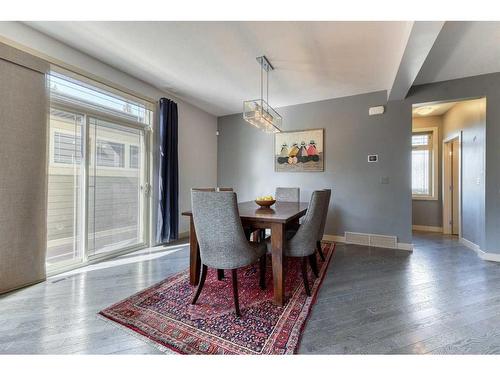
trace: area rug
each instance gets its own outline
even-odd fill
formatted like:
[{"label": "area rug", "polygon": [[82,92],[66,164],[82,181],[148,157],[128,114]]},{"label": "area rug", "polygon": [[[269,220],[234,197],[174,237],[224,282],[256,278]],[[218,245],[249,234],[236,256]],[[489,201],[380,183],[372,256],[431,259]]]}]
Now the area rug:
[{"label": "area rug", "polygon": [[272,272],[270,258],[267,264],[267,289],[263,291],[259,288],[259,272],[258,265],[252,265],[238,270],[238,280],[241,317],[237,317],[234,312],[231,277],[230,272],[226,272],[226,276],[222,281],[217,280],[216,270],[209,269],[204,287],[196,305],[190,304],[195,288],[189,284],[189,274],[187,270],[170,277],[134,295],[99,312],[100,316],[114,322],[165,352],[171,351],[184,354],[295,354],[299,345],[300,337],[319,290],[335,248],[333,243],[323,243],[322,247],[325,258],[324,262],[318,257],[319,278],[315,278],[309,269],[309,280],[311,288],[311,297],[306,296],[301,274],[300,260],[296,258],[288,258],[285,286],[287,300],[283,307],[276,306],[273,302]]}]

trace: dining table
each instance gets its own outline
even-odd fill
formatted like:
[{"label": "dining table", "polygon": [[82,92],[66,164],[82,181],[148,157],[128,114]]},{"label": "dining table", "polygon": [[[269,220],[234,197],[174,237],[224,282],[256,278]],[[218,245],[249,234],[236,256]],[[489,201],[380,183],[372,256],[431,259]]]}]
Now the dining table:
[{"label": "dining table", "polygon": [[[244,228],[251,228],[251,230],[264,229],[270,229],[271,233],[271,244],[272,266],[274,294],[274,302],[281,307],[285,302],[285,279],[284,252],[286,229],[287,226],[298,222],[300,218],[305,215],[309,204],[305,202],[277,202],[271,207],[261,207],[252,201],[238,203],[239,215]],[[182,215],[189,217],[190,221],[189,241],[190,247],[190,259],[189,280],[191,285],[197,285],[199,281],[200,270],[201,266],[200,251],[193,219],[192,210],[182,212]]]}]

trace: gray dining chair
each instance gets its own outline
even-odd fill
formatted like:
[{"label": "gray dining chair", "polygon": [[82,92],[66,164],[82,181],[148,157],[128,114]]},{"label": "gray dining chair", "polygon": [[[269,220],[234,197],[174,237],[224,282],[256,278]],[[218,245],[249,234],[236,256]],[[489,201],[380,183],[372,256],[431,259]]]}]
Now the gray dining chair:
[{"label": "gray dining chair", "polygon": [[[325,207],[327,205],[329,193],[323,190],[313,191],[311,198],[304,220],[292,238],[286,240],[284,247],[284,255],[287,257],[297,257],[302,258],[301,264],[304,287],[307,295],[311,296],[307,275],[307,268],[308,260],[315,275],[318,275],[315,252],[323,218]],[[271,249],[271,241],[268,239],[266,243],[268,247],[268,253]]]},{"label": "gray dining chair", "polygon": [[190,190],[194,191],[211,192],[215,192],[216,190],[216,188],[212,187],[208,187],[210,188],[193,188]]},{"label": "gray dining chair", "polygon": [[266,288],[265,280],[266,260],[266,243],[249,242],[245,236],[238,209],[236,192],[212,192],[192,190],[191,196],[193,220],[200,249],[201,266],[201,272],[199,284],[192,300],[192,304],[196,303],[204,285],[208,267],[220,270],[232,270],[233,295],[236,315],[240,316],[237,279],[237,269],[255,263],[260,260],[260,275],[259,284],[262,290]]},{"label": "gray dining chair", "polygon": [[[300,202],[300,188],[296,187],[277,187],[275,191],[275,198],[276,202]],[[260,239],[260,241],[264,241],[266,237],[266,229],[258,229],[253,231],[255,237]],[[289,224],[287,229],[294,230],[298,229],[298,221]]]},{"label": "gray dining chair", "polygon": [[277,202],[299,202],[300,200],[300,188],[296,187],[277,187],[275,193],[275,198]]},{"label": "gray dining chair", "polygon": [[321,259],[324,261],[325,259],[324,255],[322,251],[321,244],[322,239],[323,239],[325,228],[327,218],[329,209],[329,205],[331,197],[331,189],[324,189],[322,190],[327,192],[327,200],[323,210],[322,221],[320,227],[319,235],[317,240],[316,247]]},{"label": "gray dining chair", "polygon": [[[325,258],[322,251],[321,242],[323,237],[329,208],[329,204],[331,196],[331,189],[323,189],[321,191],[327,191],[327,201],[324,208],[322,215],[322,221],[320,227],[319,235],[318,239],[316,243],[316,248],[320,257],[324,262]],[[287,239],[292,238],[295,234],[300,226],[293,227],[291,226],[287,228],[285,235]],[[317,276],[316,268],[312,268],[316,276]]]}]

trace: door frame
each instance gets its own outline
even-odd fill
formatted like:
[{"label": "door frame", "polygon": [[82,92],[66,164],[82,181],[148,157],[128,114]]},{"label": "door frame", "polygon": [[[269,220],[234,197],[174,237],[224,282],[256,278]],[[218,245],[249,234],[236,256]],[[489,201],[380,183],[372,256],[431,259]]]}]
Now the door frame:
[{"label": "door frame", "polygon": [[448,150],[448,144],[458,139],[458,187],[456,190],[458,193],[458,227],[459,231],[458,238],[462,239],[462,198],[461,200],[462,192],[462,131],[458,131],[443,139],[442,150],[442,191],[443,213],[443,234],[452,234],[453,227],[450,223],[452,219],[452,209],[453,203],[449,194],[450,190],[449,188],[452,183],[452,176],[450,172],[452,169],[451,159],[446,154]]}]

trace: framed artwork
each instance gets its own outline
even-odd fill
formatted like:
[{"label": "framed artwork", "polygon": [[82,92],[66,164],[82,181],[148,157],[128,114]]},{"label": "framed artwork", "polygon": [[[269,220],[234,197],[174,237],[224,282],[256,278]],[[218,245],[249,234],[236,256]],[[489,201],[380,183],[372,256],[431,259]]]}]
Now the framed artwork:
[{"label": "framed artwork", "polygon": [[275,133],[275,172],[319,172],[324,171],[324,129],[311,129],[307,130],[293,131]]}]

